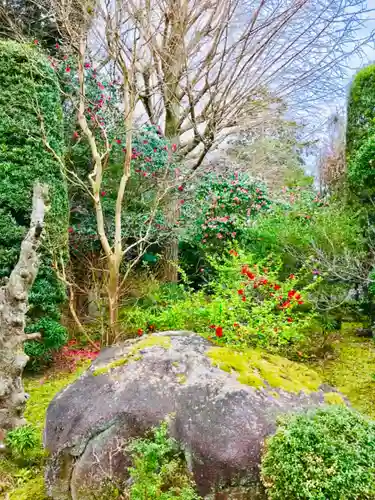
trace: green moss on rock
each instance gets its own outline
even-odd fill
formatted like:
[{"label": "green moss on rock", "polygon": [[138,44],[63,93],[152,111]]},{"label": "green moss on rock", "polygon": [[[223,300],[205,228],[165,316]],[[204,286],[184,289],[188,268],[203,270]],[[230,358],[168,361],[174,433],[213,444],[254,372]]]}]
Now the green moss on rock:
[{"label": "green moss on rock", "polygon": [[345,402],[343,398],[339,393],[333,392],[329,392],[324,394],[324,399],[327,404],[332,405],[345,405]]},{"label": "green moss on rock", "polygon": [[222,347],[214,347],[207,352],[207,356],[211,359],[213,364],[223,370],[228,372],[237,374],[237,380],[242,383],[256,388],[267,387],[267,386],[282,389],[289,392],[298,393],[302,391],[306,393],[317,391],[322,382],[318,374],[314,371],[301,364],[290,361],[282,357],[268,354],[256,349],[250,349],[242,351],[234,351],[228,348]]},{"label": "green moss on rock", "polygon": [[9,500],[47,500],[47,497],[45,489],[44,482],[43,474],[40,475],[28,481],[18,488],[12,491],[9,496]]},{"label": "green moss on rock", "polygon": [[131,362],[134,362],[142,359],[142,355],[139,353],[141,350],[155,346],[163,347],[164,349],[168,349],[171,345],[171,341],[169,337],[157,336],[148,336],[138,342],[122,357],[102,367],[97,368],[93,371],[93,375],[97,376],[108,373],[112,369],[122,366]]}]

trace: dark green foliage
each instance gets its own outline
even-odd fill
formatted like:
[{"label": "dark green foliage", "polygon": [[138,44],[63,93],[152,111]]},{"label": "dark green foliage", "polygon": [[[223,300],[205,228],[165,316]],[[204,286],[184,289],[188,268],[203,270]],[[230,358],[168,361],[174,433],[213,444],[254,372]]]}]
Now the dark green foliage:
[{"label": "dark green foliage", "polygon": [[334,406],[289,418],[282,421],[275,435],[268,440],[265,454],[262,461],[262,477],[271,500],[301,499],[320,500],[354,500],[375,498],[375,422],[343,406]]},{"label": "dark green foliage", "polygon": [[[0,279],[9,275],[17,260],[22,239],[29,226],[33,186],[37,179],[49,185],[50,207],[46,219],[46,234],[43,244],[40,271],[31,293],[28,330],[36,331],[36,324],[43,318],[45,324],[43,341],[30,351],[37,351],[41,354],[49,353],[51,347],[59,347],[56,342],[56,330],[61,329],[59,322],[60,316],[59,309],[65,298],[65,292],[52,267],[53,258],[66,254],[67,244],[68,205],[66,184],[58,161],[45,149],[39,115],[43,117],[46,139],[59,156],[64,152],[62,110],[56,76],[47,59],[42,56],[36,48],[14,42],[0,42],[0,201]],[[60,340],[66,337],[60,334]]]},{"label": "dark green foliage", "polygon": [[348,107],[347,140],[347,153],[350,159],[354,154],[374,131],[375,121],[375,65],[371,65],[358,72],[352,84],[349,96]]},{"label": "dark green foliage", "polygon": [[127,450],[130,454],[133,462],[133,467],[129,469],[130,475],[133,481],[130,491],[130,500],[172,500],[178,498],[185,500],[197,500],[200,498],[194,490],[192,479],[188,473],[183,455],[176,441],[168,436],[168,425],[164,423],[154,430],[149,437],[134,440],[129,446]]}]

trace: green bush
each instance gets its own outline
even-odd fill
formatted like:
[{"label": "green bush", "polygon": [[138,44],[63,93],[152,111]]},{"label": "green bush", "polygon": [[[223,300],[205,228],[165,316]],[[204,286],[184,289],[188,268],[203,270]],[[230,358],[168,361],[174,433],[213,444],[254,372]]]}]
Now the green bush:
[{"label": "green bush", "polygon": [[26,425],[13,430],[12,430],[7,433],[5,441],[11,452],[13,458],[17,460],[21,459],[30,462],[39,461],[43,454],[42,445],[40,437],[40,433],[33,425]]},{"label": "green bush", "polygon": [[130,444],[127,450],[130,454],[133,464],[129,471],[133,483],[130,489],[130,500],[172,500],[179,498],[182,500],[197,500],[200,498],[194,490],[194,484],[186,466],[184,456],[176,441],[168,436],[168,428],[166,423],[162,423],[159,427],[154,429],[149,437],[136,439]]},{"label": "green bush", "polygon": [[334,406],[285,419],[281,422],[275,435],[267,440],[264,456],[262,462],[262,478],[271,500],[301,499],[318,500],[354,500],[375,498],[375,422],[344,406]]},{"label": "green bush", "polygon": [[358,72],[354,79],[351,87],[348,101],[347,138],[347,153],[350,160],[356,152],[374,131],[375,121],[375,65],[369,65]]},{"label": "green bush", "polygon": [[[65,292],[52,267],[53,257],[67,252],[68,203],[66,183],[58,161],[46,149],[43,139],[43,134],[58,155],[62,155],[64,151],[63,132],[63,120],[59,89],[56,76],[47,59],[34,47],[14,42],[0,41],[0,146],[1,150],[0,169],[0,279],[9,275],[17,260],[22,239],[29,226],[33,185],[38,180],[49,184],[50,209],[46,217],[46,235],[44,240],[40,270],[30,296],[29,328],[43,317],[48,317],[58,325],[60,317],[60,307],[65,299]],[[52,342],[48,338],[52,330],[45,328],[44,337],[38,347],[40,354],[48,354]],[[40,118],[43,117],[44,134]]]}]

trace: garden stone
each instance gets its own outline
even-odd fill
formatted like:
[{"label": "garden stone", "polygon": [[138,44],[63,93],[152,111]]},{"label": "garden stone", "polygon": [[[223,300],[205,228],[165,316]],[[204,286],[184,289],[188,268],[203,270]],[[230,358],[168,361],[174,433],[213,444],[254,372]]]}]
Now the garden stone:
[{"label": "garden stone", "polygon": [[95,498],[105,499],[104,489],[112,485],[124,485],[129,479],[127,469],[131,463],[125,449],[129,439],[144,435],[150,428],[167,419],[171,435],[183,446],[189,470],[193,473],[199,493],[208,498],[224,499],[237,498],[263,498],[259,477],[259,467],[264,439],[275,431],[277,417],[285,413],[298,412],[332,402],[344,402],[340,394],[322,384],[317,373],[301,365],[254,350],[243,354],[212,345],[209,341],[192,332],[162,332],[105,349],[80,378],[57,395],[51,403],[47,412],[44,442],[50,457],[46,472],[47,493],[55,500],[87,500]]}]

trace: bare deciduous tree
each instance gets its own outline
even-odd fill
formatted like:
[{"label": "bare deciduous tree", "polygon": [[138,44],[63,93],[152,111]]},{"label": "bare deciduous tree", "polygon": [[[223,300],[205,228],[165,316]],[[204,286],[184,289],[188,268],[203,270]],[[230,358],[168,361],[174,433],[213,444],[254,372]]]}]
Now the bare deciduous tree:
[{"label": "bare deciduous tree", "polygon": [[40,337],[40,333],[24,334],[25,321],[28,305],[28,295],[36,277],[39,265],[37,250],[40,245],[45,213],[47,206],[47,187],[39,184],[35,184],[30,228],[22,243],[19,259],[6,284],[0,288],[0,432],[12,429],[24,424],[23,413],[27,397],[23,390],[22,377],[23,369],[28,360],[28,356],[24,353],[23,344],[26,340],[32,340]]}]

